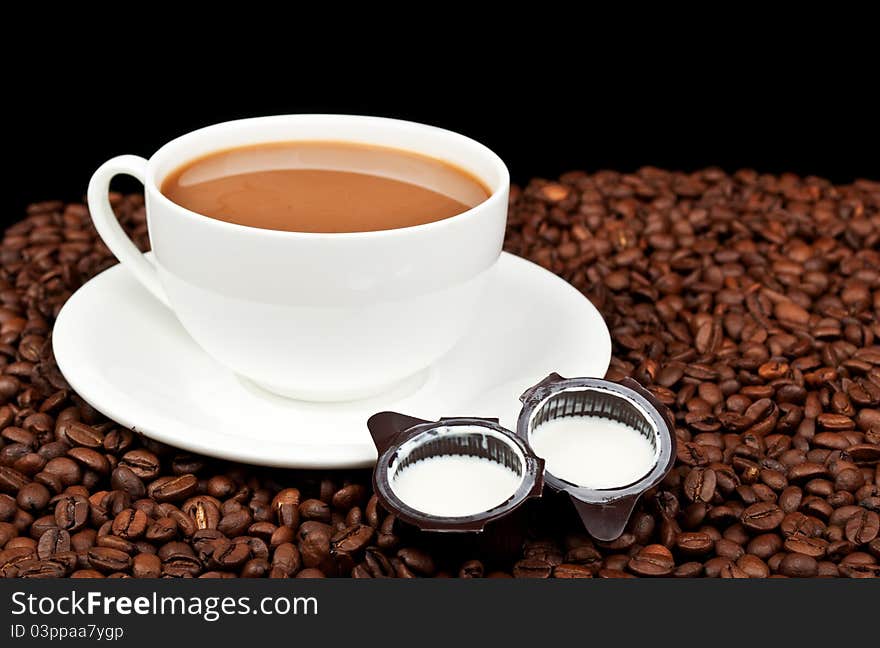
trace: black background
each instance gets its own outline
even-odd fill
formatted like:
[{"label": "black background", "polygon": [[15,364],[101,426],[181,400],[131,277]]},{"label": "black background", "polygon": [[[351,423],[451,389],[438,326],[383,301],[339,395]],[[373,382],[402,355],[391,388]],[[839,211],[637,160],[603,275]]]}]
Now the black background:
[{"label": "black background", "polygon": [[[105,69],[108,55],[83,54],[78,46],[62,47],[49,63],[15,66],[6,80],[7,158],[13,165],[12,179],[0,193],[4,224],[20,219],[28,202],[47,199],[81,200],[91,172],[105,159],[124,152],[148,156],[167,140],[200,126],[241,117],[300,112],[335,112],[389,116],[426,122],[462,132],[492,147],[507,162],[515,182],[523,183],[533,176],[551,177],[571,168],[633,170],[645,164],[690,171],[714,164],[731,172],[745,166],[772,173],[816,174],[844,184],[860,176],[880,180],[880,129],[877,99],[878,69],[876,53],[830,63],[821,47],[805,59],[803,46],[777,57],[744,59],[738,54],[722,58],[704,49],[702,44],[670,50],[658,49],[633,62],[610,53],[571,49],[556,52],[542,43],[493,51],[492,58],[421,60],[402,47],[378,58],[358,53],[339,62],[318,64],[315,56],[299,60],[292,54],[274,65],[232,59],[207,61],[214,54],[175,59],[171,65],[132,63],[123,71]],[[137,189],[136,184],[122,184],[121,189]]]}]

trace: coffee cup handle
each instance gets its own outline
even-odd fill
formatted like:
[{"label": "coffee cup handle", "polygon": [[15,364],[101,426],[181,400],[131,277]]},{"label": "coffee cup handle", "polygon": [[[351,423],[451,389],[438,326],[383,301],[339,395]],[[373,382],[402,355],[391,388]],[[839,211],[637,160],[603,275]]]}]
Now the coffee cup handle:
[{"label": "coffee cup handle", "polygon": [[118,221],[112,209],[109,199],[109,186],[113,177],[119,174],[127,174],[144,183],[146,176],[147,159],[134,155],[122,155],[111,159],[100,166],[93,174],[88,186],[87,201],[93,223],[99,235],[110,250],[116,257],[151,294],[166,306],[170,306],[164,291],[159,281],[157,268],[142,253],[129,238]]}]

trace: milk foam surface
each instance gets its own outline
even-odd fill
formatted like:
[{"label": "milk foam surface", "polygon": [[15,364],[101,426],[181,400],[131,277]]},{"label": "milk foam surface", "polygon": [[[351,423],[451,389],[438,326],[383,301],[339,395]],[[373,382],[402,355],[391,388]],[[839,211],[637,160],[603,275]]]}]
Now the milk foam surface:
[{"label": "milk foam surface", "polygon": [[542,424],[533,431],[530,442],[536,454],[545,459],[545,470],[560,478],[578,485],[593,488],[613,488],[627,485],[646,475],[655,465],[654,447],[637,429],[618,421],[594,416],[557,418]]},{"label": "milk foam surface", "polygon": [[501,504],[514,494],[522,481],[522,477],[510,469],[494,461],[480,457],[465,455],[441,455],[419,460],[401,469],[390,482],[392,490],[401,500],[414,509],[436,516],[451,517],[478,514]]}]

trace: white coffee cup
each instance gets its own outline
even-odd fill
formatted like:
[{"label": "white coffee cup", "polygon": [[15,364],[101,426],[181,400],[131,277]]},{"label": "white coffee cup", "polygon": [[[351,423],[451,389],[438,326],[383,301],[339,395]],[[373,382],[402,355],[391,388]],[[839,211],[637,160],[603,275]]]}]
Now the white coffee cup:
[{"label": "white coffee cup", "polygon": [[[350,400],[375,395],[426,369],[457,343],[469,326],[488,275],[500,255],[506,223],[510,174],[501,159],[486,147],[460,134],[422,124],[374,117],[333,115],[286,115],[227,122],[191,132],[164,145],[148,160],[130,154],[110,159],[95,172],[88,187],[88,203],[96,229],[112,252],[158,300],[170,307],[191,337],[217,361],[266,390],[288,397],[318,401]],[[459,215],[432,223],[384,231],[348,233],[301,233],[261,229],[212,219],[175,204],[159,192],[164,178],[183,164],[210,153],[238,146],[298,140],[335,140],[394,147],[445,160],[475,175],[493,192],[487,200]],[[108,200],[108,185],[116,174],[128,174],[144,182],[148,225],[153,255],[152,263],[139,252],[116,220]]]}]

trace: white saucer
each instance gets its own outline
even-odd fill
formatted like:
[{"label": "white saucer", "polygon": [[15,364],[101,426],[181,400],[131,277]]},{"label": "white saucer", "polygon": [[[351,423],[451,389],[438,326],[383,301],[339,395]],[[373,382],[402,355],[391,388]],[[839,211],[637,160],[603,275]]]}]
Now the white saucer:
[{"label": "white saucer", "polygon": [[391,410],[431,420],[444,416],[498,417],[503,426],[513,429],[520,409],[519,394],[554,370],[564,376],[603,377],[610,362],[610,334],[598,310],[572,286],[543,268],[505,252],[494,269],[485,301],[471,331],[453,350],[422,375],[379,397],[348,403],[309,403],[276,397],[253,386],[210,358],[185,332],[173,314],[148,293],[120,264],[91,279],[69,299],[58,316],[53,335],[54,353],[62,373],[79,395],[106,416],[151,438],[193,452],[248,463],[282,467],[331,468],[370,466],[377,456],[365,420],[376,411]]}]

